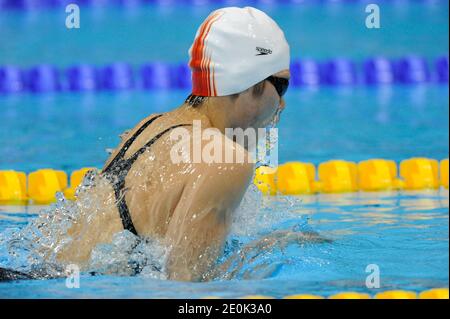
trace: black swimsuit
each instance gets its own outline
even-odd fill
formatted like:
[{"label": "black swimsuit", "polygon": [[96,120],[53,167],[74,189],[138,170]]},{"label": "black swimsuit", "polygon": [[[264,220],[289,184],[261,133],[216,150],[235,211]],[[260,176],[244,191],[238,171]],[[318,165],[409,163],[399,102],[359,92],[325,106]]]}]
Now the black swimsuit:
[{"label": "black swimsuit", "polygon": [[123,147],[114,158],[102,172],[107,179],[111,182],[115,192],[116,202],[123,226],[127,230],[136,235],[138,235],[132,221],[125,197],[125,179],[133,164],[141,154],[142,154],[163,135],[173,129],[184,126],[189,126],[192,124],[179,124],[168,128],[156,135],[130,157],[128,159],[124,159],[125,153],[134,141],[153,121],[162,116],[163,115],[157,115],[146,122],[135,132],[131,138],[126,141]]}]

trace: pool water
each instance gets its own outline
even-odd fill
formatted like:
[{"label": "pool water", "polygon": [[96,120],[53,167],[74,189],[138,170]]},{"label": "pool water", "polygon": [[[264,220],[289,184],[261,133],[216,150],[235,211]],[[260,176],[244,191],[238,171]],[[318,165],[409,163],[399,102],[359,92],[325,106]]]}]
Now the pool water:
[{"label": "pool water", "polygon": [[[140,275],[134,277],[113,275],[96,276],[82,275],[79,289],[67,289],[64,279],[57,279],[0,283],[0,298],[139,297],[197,298],[207,296],[236,297],[253,294],[277,297],[300,293],[311,293],[327,296],[337,292],[353,290],[374,294],[382,290],[407,289],[417,291],[437,287],[448,287],[449,261],[449,190],[434,191],[358,193],[299,196],[261,197],[254,189],[250,189],[237,213],[221,264],[230,266],[208,283],[181,283]],[[380,87],[361,86],[305,88],[287,91],[286,100],[287,106],[279,126],[279,162],[302,161],[317,164],[332,159],[357,161],[373,158],[384,158],[399,161],[411,157],[448,158],[449,132],[449,85],[430,84]],[[46,167],[70,171],[88,166],[101,167],[107,157],[106,148],[115,147],[119,141],[118,135],[151,113],[167,111],[181,104],[188,92],[183,90],[165,91],[148,91],[133,90],[120,92],[29,94],[0,95],[0,169],[13,169],[27,172]],[[89,9],[82,12],[81,29],[69,31],[62,26],[66,13],[55,10],[31,12],[0,11],[0,65],[12,64],[24,67],[45,63],[63,67],[82,62],[99,65],[122,60],[137,65],[150,61],[178,62],[187,60],[187,51],[198,25],[213,7],[146,7],[122,10],[113,6],[105,9]],[[358,61],[373,56],[397,57],[414,54],[430,58],[448,54],[448,3],[442,1],[435,4],[415,1],[382,4],[382,29],[369,31],[364,27],[365,5],[353,3],[329,5],[287,5],[263,7],[284,29],[292,50],[292,57],[322,59],[342,56]],[[0,206],[0,267],[21,267],[28,261],[10,254],[8,243],[13,233],[24,229],[45,206]],[[379,266],[381,287],[377,289],[366,288],[367,265]],[[330,241],[308,242],[299,240],[297,235],[314,231]],[[273,246],[254,247],[254,243],[267,237],[276,238]]]},{"label": "pool water", "polygon": [[[367,292],[372,295],[383,290],[404,289],[418,292],[433,287],[448,287],[449,265],[448,261],[449,197],[448,190],[434,191],[335,194],[292,197],[270,197],[260,201],[254,195],[246,196],[238,213],[227,241],[227,251],[221,262],[233,261],[220,276],[207,283],[187,283],[162,280],[143,275],[133,277],[119,276],[97,276],[83,275],[80,280],[80,288],[67,289],[65,279],[26,281],[0,284],[0,296],[7,298],[63,298],[67,297],[88,298],[94,297],[117,298],[195,298],[210,296],[233,298],[257,294],[280,298],[291,294],[310,293],[326,296],[343,291]],[[31,207],[0,207],[0,233],[22,228],[39,208]],[[316,243],[302,242],[283,235],[277,237],[276,244],[256,248],[250,243],[280,232],[296,232],[313,230],[332,242]],[[380,276],[380,288],[366,288],[367,266],[378,265]],[[8,266],[7,247],[0,245],[0,266]]]},{"label": "pool water", "polygon": [[[0,39],[7,39],[0,42],[0,63],[27,66],[44,63],[65,66],[82,62],[100,65],[122,60],[136,65],[151,61],[181,62],[187,60],[187,53],[199,25],[211,11],[221,6],[217,5],[191,6],[187,5],[126,7],[114,6],[80,9],[80,29],[66,29],[64,23],[67,15],[64,9],[22,12],[18,11],[0,11]],[[330,4],[313,1],[298,5],[293,4],[263,5],[251,1],[236,1],[239,6],[252,5],[267,12],[282,28],[290,45],[292,57],[320,59],[342,57],[361,59],[378,55],[397,57],[411,54],[432,57],[448,53],[449,47],[448,2],[444,0],[432,1],[372,1],[379,4],[381,16],[381,29],[367,29],[365,25],[366,14],[365,9],[367,4],[354,2]]]}]

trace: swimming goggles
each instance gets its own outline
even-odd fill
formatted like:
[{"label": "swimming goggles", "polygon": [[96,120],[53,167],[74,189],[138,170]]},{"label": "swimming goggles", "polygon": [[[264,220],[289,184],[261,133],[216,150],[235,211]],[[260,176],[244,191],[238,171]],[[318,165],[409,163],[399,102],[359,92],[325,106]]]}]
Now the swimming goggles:
[{"label": "swimming goggles", "polygon": [[285,94],[288,88],[289,84],[289,80],[285,78],[282,78],[273,76],[269,76],[269,77],[265,79],[270,82],[275,88],[280,98]]}]

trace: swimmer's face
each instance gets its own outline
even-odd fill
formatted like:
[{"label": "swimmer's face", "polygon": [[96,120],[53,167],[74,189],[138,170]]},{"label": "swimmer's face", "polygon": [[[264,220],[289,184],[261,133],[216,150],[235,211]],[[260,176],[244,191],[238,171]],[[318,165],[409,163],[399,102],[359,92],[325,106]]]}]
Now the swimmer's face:
[{"label": "swimmer's face", "polygon": [[[237,101],[236,110],[240,110],[240,116],[241,126],[239,127],[246,128],[251,127],[256,129],[266,127],[272,123],[278,121],[278,118],[281,112],[285,107],[285,101],[283,97],[280,97],[277,91],[272,83],[265,80],[263,93],[259,96],[255,97],[252,93],[252,88],[242,93]],[[284,70],[273,75],[274,77],[290,79],[290,70]]]}]

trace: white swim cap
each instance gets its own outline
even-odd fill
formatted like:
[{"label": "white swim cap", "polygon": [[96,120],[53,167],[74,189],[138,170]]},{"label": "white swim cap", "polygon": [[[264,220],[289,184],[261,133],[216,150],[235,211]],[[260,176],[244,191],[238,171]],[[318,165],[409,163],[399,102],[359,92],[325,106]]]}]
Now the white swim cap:
[{"label": "white swim cap", "polygon": [[195,39],[189,51],[190,60],[189,64],[192,74],[192,94],[200,96],[224,96],[242,92],[273,74],[289,68],[290,59],[289,46],[282,31],[276,23],[265,13],[253,7],[240,8],[236,7],[229,7],[216,10],[209,15],[197,31]]}]

